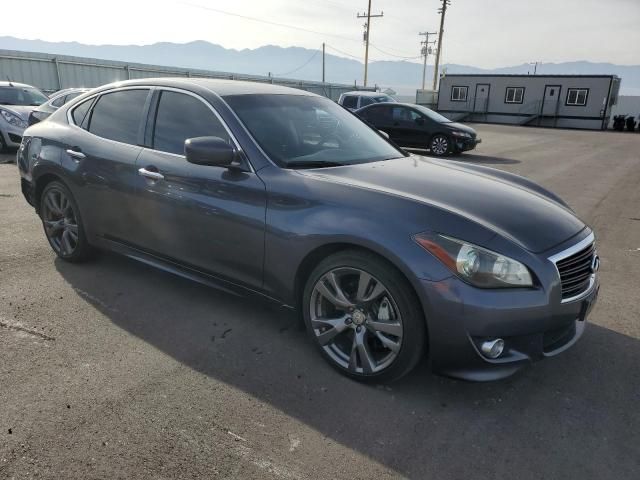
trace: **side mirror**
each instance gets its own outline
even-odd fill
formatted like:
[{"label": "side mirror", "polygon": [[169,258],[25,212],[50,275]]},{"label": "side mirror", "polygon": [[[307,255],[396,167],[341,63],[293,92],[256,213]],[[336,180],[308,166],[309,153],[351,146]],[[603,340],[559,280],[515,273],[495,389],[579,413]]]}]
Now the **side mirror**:
[{"label": "side mirror", "polygon": [[415,120],[415,122],[416,124],[421,126],[424,125],[425,121],[423,117],[417,117]]},{"label": "side mirror", "polygon": [[231,165],[236,158],[236,149],[221,138],[212,136],[205,137],[196,137],[185,140],[185,153],[187,161],[194,164],[227,167]]},{"label": "side mirror", "polygon": [[388,140],[390,137],[388,133],[381,130],[378,130],[379,134],[386,138]]}]

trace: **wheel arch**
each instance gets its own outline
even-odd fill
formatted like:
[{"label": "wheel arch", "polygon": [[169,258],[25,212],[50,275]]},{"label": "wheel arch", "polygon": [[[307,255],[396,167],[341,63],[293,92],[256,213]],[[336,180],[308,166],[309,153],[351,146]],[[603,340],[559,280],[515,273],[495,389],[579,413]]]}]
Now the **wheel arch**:
[{"label": "wheel arch", "polygon": [[38,176],[35,180],[34,195],[34,206],[37,213],[40,214],[40,209],[41,197],[43,192],[47,185],[54,181],[58,181],[62,183],[67,186],[65,182],[60,175],[51,171],[46,171]]},{"label": "wheel arch", "polygon": [[330,255],[343,251],[354,250],[370,254],[376,257],[397,271],[407,282],[411,287],[411,293],[418,302],[422,311],[428,340],[428,326],[427,311],[424,299],[418,292],[419,285],[419,281],[412,276],[409,267],[403,264],[399,261],[393,261],[383,252],[356,243],[344,242],[335,242],[319,246],[307,253],[298,266],[295,276],[294,285],[294,306],[298,312],[302,313],[302,305],[304,289],[311,273],[318,264],[325,258]]}]

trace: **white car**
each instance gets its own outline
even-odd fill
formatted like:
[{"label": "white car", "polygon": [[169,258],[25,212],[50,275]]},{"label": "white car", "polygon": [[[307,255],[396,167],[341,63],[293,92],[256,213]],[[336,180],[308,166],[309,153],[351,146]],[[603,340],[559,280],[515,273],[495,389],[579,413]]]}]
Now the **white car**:
[{"label": "white car", "polygon": [[365,106],[376,103],[393,102],[397,102],[394,98],[384,93],[367,91],[352,91],[341,94],[337,103],[348,109],[354,111]]},{"label": "white car", "polygon": [[0,83],[0,151],[10,147],[16,148],[20,146],[24,130],[28,127],[28,118],[32,110],[49,100],[48,97],[38,89],[32,86],[15,82],[5,81]]}]

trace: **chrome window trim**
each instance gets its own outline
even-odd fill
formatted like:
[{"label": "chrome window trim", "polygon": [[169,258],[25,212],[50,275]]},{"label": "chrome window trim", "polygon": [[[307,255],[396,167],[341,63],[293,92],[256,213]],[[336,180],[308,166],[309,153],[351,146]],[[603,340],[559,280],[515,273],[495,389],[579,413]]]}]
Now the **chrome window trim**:
[{"label": "chrome window trim", "polygon": [[236,150],[246,161],[251,172],[255,174],[255,170],[253,166],[234,135],[231,131],[226,123],[212,105],[205,99],[201,96],[193,92],[179,88],[153,85],[130,85],[105,90],[92,94],[76,105],[66,111],[68,124],[80,129],[89,134],[93,135],[94,137],[124,145],[133,146],[141,148],[150,151],[158,152],[180,158],[186,159],[185,155],[177,154],[160,150],[143,145],[135,145],[105,138],[94,134],[88,130],[83,129],[74,123],[72,113],[77,107],[85,102],[102,95],[119,91],[130,90],[149,90],[150,94],[154,90],[160,91],[165,90],[189,95],[197,99],[202,102],[211,110],[222,125],[232,141]]},{"label": "chrome window trim", "polygon": [[[558,274],[558,278],[560,279],[560,273],[556,263],[567,258],[576,253],[577,253],[595,242],[595,236],[592,231],[587,237],[576,244],[568,248],[549,257],[548,258],[553,264]],[[580,300],[589,295],[593,289],[595,284],[596,274],[594,271],[589,278],[589,284],[586,290],[572,297],[560,300],[562,304]],[[597,256],[597,249],[594,249],[594,255]]]}]

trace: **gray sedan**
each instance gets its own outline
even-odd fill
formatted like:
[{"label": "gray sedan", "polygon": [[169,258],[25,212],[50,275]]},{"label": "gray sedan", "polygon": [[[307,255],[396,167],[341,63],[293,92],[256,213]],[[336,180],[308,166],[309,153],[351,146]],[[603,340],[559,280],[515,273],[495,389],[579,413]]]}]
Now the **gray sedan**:
[{"label": "gray sedan", "polygon": [[27,129],[18,156],[22,190],[42,220],[44,232],[53,250],[63,261],[78,262],[89,259],[97,247],[109,250],[229,292],[256,296],[299,311],[313,343],[328,362],[343,374],[360,381],[385,382],[402,377],[428,354],[434,371],[463,379],[488,380],[506,377],[530,362],[558,354],[574,344],[581,335],[599,290],[597,253],[594,234],[559,197],[527,179],[485,167],[407,155],[378,132],[329,99],[294,89],[254,83],[200,79],[143,79],[109,85],[85,94],[60,108],[49,120]]}]

